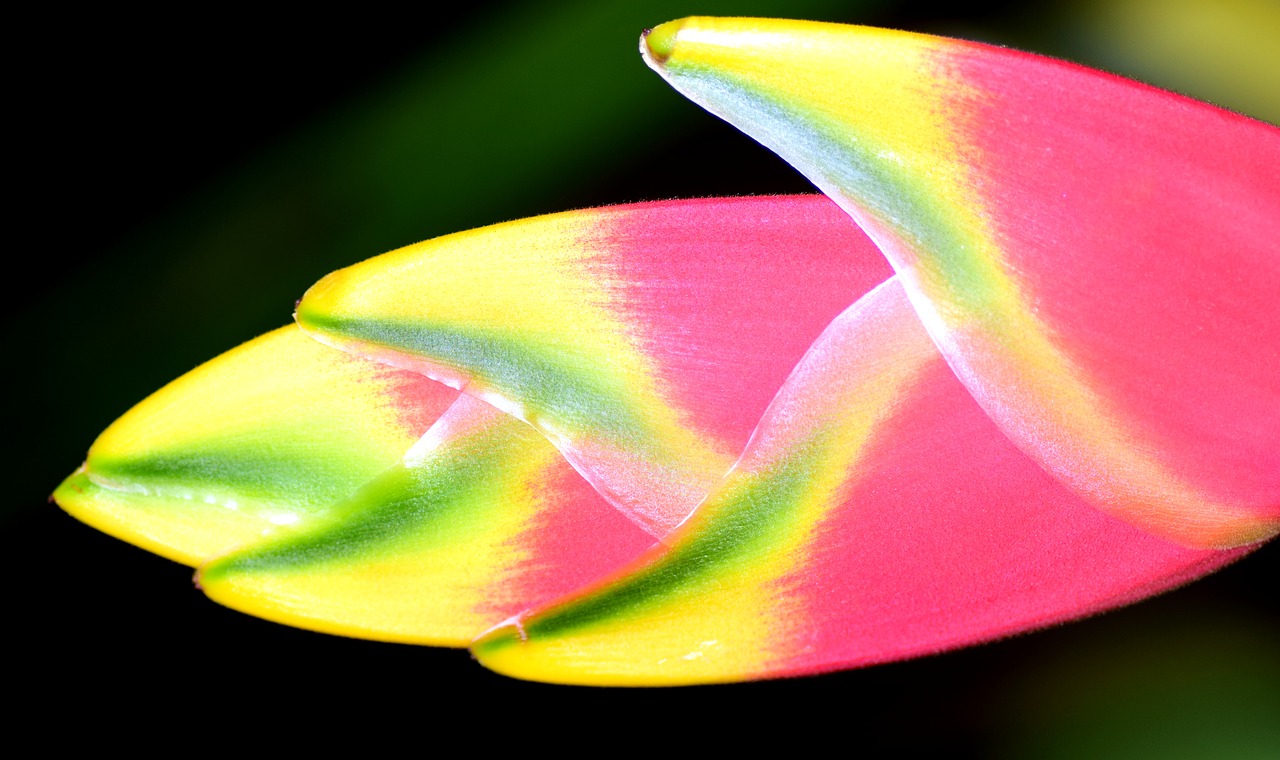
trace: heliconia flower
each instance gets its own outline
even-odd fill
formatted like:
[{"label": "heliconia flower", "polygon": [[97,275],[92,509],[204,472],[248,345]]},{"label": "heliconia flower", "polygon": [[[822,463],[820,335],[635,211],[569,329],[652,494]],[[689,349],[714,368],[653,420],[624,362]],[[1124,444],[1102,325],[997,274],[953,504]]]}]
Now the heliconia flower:
[{"label": "heliconia flower", "polygon": [[922,321],[958,376],[999,427],[1022,449],[1094,504],[1134,525],[1191,546],[1231,547],[1264,539],[1280,529],[1280,276],[1280,130],[1179,96],[1075,65],[987,45],[902,32],[792,21],[692,18],[660,25],[640,44],[645,58],[675,88],[776,151],[845,208],[880,246],[898,271]]},{"label": "heliconia flower", "polygon": [[924,330],[895,277],[857,302],[824,332],[777,395],[735,468],[684,525],[657,547],[607,580],[560,603],[519,617],[478,639],[472,651],[490,669],[524,678],[569,683],[645,685],[697,683],[809,674],[920,655],[1038,627],[1130,602],[1211,571],[1245,552],[1185,548],[1103,514],[1066,488],[1010,443],[956,380]]},{"label": "heliconia flower", "polygon": [[816,196],[676,201],[570,212],[460,233],[392,252],[325,277],[298,302],[297,323],[233,350],[167,386],[110,426],[54,497],[85,522],[200,569],[198,582],[214,600],[274,620],[349,636],[450,645],[469,642],[484,665],[520,677],[574,683],[648,684],[700,683],[816,673],[941,651],[1124,605],[1215,570],[1280,530],[1280,259],[1273,243],[1280,231],[1280,131],[1182,98],[1060,62],[951,39],[800,22],[691,19],[658,26],[640,44],[647,61],[673,85],[781,153],[852,214],[865,236],[830,201]]},{"label": "heliconia flower", "polygon": [[607,498],[659,539],[683,520],[730,468],[778,387],[822,329],[853,300],[891,275],[881,255],[827,200],[818,198],[748,198],[645,204],[547,216],[451,235],[395,251],[329,275],[310,289],[297,306],[297,323],[320,340],[396,366],[414,369],[481,398],[535,426]]}]

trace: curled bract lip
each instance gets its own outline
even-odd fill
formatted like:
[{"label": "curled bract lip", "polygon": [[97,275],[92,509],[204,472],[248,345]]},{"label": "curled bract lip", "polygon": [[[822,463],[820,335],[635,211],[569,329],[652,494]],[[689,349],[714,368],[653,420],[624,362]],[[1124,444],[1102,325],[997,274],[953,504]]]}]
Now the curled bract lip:
[{"label": "curled bract lip", "polygon": [[821,196],[676,201],[570,212],[461,233],[392,252],[325,277],[297,303],[297,323],[226,354],[163,389],[111,426],[55,496],[70,513],[117,535],[200,568],[200,586],[218,601],[277,621],[346,635],[460,647],[489,627],[473,648],[483,664],[519,677],[575,683],[676,684],[810,674],[940,651],[1123,605],[1212,571],[1276,532],[1280,517],[1280,319],[1271,303],[1280,288],[1280,190],[1266,171],[1280,156],[1278,130],[1130,82],[1019,52],[905,33],[784,21],[691,19],[658,26],[641,39],[645,59],[677,88],[778,151],[834,197],[866,234]]}]

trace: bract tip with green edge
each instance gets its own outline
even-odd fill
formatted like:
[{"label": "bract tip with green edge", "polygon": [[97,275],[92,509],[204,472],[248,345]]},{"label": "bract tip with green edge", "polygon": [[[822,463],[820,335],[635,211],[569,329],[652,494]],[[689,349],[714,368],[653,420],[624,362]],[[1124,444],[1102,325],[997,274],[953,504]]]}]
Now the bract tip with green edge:
[{"label": "bract tip with green edge", "polygon": [[641,51],[646,61],[653,65],[659,65],[665,62],[670,56],[673,50],[678,32],[684,25],[684,20],[677,20],[661,24],[645,32],[641,39]]},{"label": "bract tip with green edge", "polygon": [[53,494],[57,503],[78,519],[113,535],[185,564],[195,565],[229,549],[261,541],[265,535],[312,519],[396,462],[458,394],[423,377],[338,352],[309,339],[293,324],[248,342],[200,366],[148,397],[108,427],[91,446],[86,463]]}]

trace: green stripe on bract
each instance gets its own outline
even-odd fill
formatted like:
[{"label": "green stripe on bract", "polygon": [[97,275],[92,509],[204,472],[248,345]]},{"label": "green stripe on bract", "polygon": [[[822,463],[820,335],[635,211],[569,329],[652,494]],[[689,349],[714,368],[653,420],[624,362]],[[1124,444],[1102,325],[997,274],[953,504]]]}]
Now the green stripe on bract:
[{"label": "green stripe on bract", "polygon": [[123,488],[137,487],[146,491],[180,491],[229,498],[270,501],[308,509],[319,509],[348,496],[373,475],[368,468],[333,457],[319,457],[309,461],[293,456],[294,450],[262,447],[246,451],[229,444],[204,448],[186,447],[180,452],[159,452],[152,455],[122,458],[93,456],[88,463],[90,475],[108,484],[117,484]]},{"label": "green stripe on bract", "polygon": [[[712,68],[684,64],[684,70],[671,76],[695,94],[695,102],[733,103],[734,122],[805,174],[829,196],[838,199],[844,195],[840,188],[857,188],[859,202],[865,204],[876,218],[912,244],[915,252],[928,252],[934,263],[928,267],[945,271],[946,279],[936,278],[929,286],[946,285],[953,300],[974,314],[986,313],[1001,297],[990,275],[991,263],[973,253],[983,246],[969,231],[955,225],[953,209],[937,200],[936,188],[929,185],[924,173],[907,170],[891,158],[878,156],[872,151],[852,147],[877,144],[853,126],[828,117],[818,109],[795,103],[785,94]],[[710,90],[715,94],[710,99],[702,95]],[[803,123],[811,132],[796,128]]]},{"label": "green stripe on bract", "polygon": [[519,435],[485,436],[450,449],[445,456],[435,456],[419,467],[396,465],[329,512],[323,525],[228,558],[206,567],[203,576],[211,584],[236,573],[295,571],[322,565],[330,566],[391,553],[410,544],[416,551],[454,544],[482,531],[493,522],[489,517],[503,509],[503,500],[492,498],[515,468],[515,460],[528,454],[527,439]]},{"label": "green stripe on bract", "polygon": [[302,312],[298,318],[310,328],[412,354],[465,370],[476,380],[527,407],[525,411],[531,424],[551,409],[560,417],[556,422],[579,428],[600,428],[614,440],[645,452],[655,449],[641,414],[623,401],[629,394],[626,378],[610,373],[610,367],[586,364],[583,358],[555,353],[496,332],[440,325],[374,320],[354,321]]},{"label": "green stripe on bract", "polygon": [[85,471],[78,471],[64,481],[52,495],[59,505],[77,519],[114,536],[183,564],[194,566],[234,548],[253,544],[261,541],[266,532],[274,531],[279,523],[297,517],[292,509],[271,509],[278,505],[237,503],[233,509],[226,499],[196,498],[175,488],[172,493],[145,493],[134,490],[120,490],[97,484]]},{"label": "green stripe on bract", "polygon": [[[611,587],[572,603],[568,608],[530,619],[525,625],[526,634],[533,636],[567,635],[601,621],[669,604],[673,600],[715,583],[726,574],[744,566],[782,543],[781,538],[794,529],[794,512],[811,479],[812,470],[819,465],[821,442],[817,437],[809,445],[797,447],[793,456],[774,468],[751,474],[737,473],[730,491],[717,496],[714,512],[688,526],[696,531],[694,536],[673,546],[655,563]],[[514,638],[482,643],[481,648],[516,643]]]}]

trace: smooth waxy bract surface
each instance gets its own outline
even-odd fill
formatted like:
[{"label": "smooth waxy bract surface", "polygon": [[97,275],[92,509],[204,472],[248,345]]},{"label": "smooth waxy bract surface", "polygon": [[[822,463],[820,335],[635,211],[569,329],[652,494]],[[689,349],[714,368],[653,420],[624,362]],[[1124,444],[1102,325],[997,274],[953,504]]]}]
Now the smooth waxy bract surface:
[{"label": "smooth waxy bract surface", "polygon": [[477,399],[462,395],[397,463],[307,525],[218,558],[201,567],[197,583],[216,601],[263,617],[334,633],[423,644],[463,646],[484,626],[566,592],[630,559],[653,540],[601,499],[534,430]]}]

